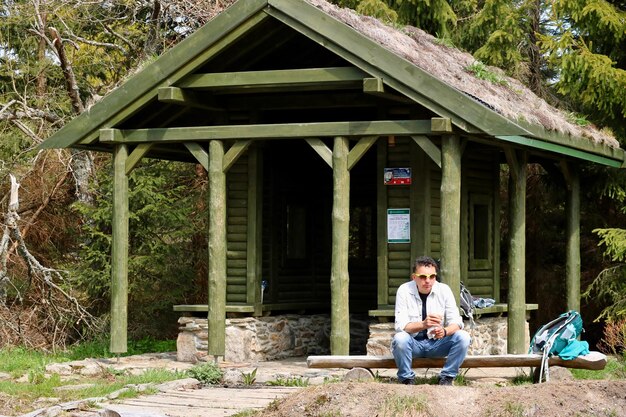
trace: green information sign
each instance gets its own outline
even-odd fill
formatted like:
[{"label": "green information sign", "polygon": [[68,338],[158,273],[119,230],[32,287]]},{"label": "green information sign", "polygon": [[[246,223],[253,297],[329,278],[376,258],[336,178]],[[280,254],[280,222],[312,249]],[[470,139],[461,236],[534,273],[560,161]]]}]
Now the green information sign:
[{"label": "green information sign", "polygon": [[410,209],[406,208],[407,209],[387,209],[387,221],[388,243],[410,243]]}]

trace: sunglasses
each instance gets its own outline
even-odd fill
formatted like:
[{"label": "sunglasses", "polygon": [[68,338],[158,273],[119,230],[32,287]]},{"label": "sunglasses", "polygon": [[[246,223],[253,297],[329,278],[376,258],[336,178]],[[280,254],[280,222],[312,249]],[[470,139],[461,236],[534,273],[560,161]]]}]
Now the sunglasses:
[{"label": "sunglasses", "polygon": [[414,278],[418,278],[423,280],[427,279],[434,280],[437,278],[437,274],[426,275],[422,274],[412,274],[413,279]]}]

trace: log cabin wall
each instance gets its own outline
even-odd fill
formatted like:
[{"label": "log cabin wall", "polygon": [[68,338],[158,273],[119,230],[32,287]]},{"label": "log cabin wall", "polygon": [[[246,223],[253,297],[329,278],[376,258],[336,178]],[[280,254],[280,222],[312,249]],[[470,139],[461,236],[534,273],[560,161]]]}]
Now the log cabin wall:
[{"label": "log cabin wall", "polygon": [[248,250],[247,246],[248,232],[248,154],[245,154],[232,166],[227,175],[227,288],[226,303],[247,303],[247,268]]}]

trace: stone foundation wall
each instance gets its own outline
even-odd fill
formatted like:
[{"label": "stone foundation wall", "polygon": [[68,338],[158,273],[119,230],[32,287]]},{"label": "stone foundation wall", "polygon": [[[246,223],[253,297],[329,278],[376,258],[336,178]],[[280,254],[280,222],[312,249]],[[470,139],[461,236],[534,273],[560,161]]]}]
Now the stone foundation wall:
[{"label": "stone foundation wall", "polygon": [[[330,355],[330,316],[326,314],[314,315],[298,315],[292,314],[266,317],[249,317],[226,320],[226,350],[224,360],[236,363],[273,360],[310,355]],[[353,316],[350,321],[350,354],[390,355],[390,345],[394,332],[393,323],[378,323],[368,316]],[[469,354],[480,355],[507,354],[507,317],[483,317],[476,320],[476,326],[472,330],[466,322],[466,328],[472,337]],[[196,363],[207,356],[208,342],[207,319],[196,317],[181,317],[179,321],[180,327],[177,343],[177,361]],[[528,323],[526,323],[526,347],[530,342]]]},{"label": "stone foundation wall", "polygon": [[[224,360],[237,363],[253,361],[266,361],[301,356],[330,354],[330,318],[329,314],[311,315],[297,315],[293,314],[267,317],[249,317],[226,320],[226,350]],[[208,346],[207,318],[182,317],[178,320],[180,325],[177,343],[177,357],[180,362],[196,362],[206,357]],[[369,317],[352,316],[350,323],[350,354],[363,354],[369,331]]]},{"label": "stone foundation wall", "polygon": [[[482,317],[475,320],[475,327],[471,329],[469,323],[465,322],[465,328],[470,334],[472,338],[472,342],[469,349],[468,354],[473,355],[494,355],[507,353],[507,317]],[[395,332],[394,327],[394,323],[375,323],[370,326],[370,336],[368,340],[366,349],[368,355],[387,355],[391,354],[390,347],[391,341]],[[526,347],[530,343],[528,322],[526,322],[525,333]]]}]

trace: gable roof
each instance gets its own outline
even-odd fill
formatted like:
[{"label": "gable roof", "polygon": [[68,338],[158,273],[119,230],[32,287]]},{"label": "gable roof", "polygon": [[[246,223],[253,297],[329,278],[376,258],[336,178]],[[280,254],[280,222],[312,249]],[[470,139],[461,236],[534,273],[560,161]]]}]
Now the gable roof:
[{"label": "gable roof", "polygon": [[[449,118],[459,133],[549,153],[560,154],[619,167],[624,161],[624,153],[614,138],[592,126],[580,127],[570,122],[564,113],[550,106],[517,81],[501,75],[506,85],[495,84],[476,78],[465,69],[475,60],[469,54],[441,45],[431,36],[418,29],[408,27],[400,31],[347,9],[342,9],[323,0],[239,0],[185,40],[148,65],[89,109],[68,123],[43,143],[42,148],[75,147],[106,151],[112,150],[111,144],[99,139],[101,129],[126,129],[173,128],[185,126],[254,125],[256,117],[264,126],[282,122],[334,121],[341,114],[344,120],[369,120],[355,110],[363,106],[371,115],[384,104],[387,113],[398,112],[408,119]],[[343,109],[325,112],[318,108],[295,115],[288,105],[307,107],[306,101],[319,100],[322,94],[329,96],[321,103]],[[277,78],[274,84],[235,87],[232,78],[252,79],[245,74],[256,74],[265,80]],[[379,101],[363,96],[363,79],[379,81],[380,85],[375,88]],[[310,69],[318,81],[314,92],[306,93],[302,76],[304,69]],[[168,147],[151,150],[153,156],[170,158]],[[283,79],[298,71],[299,79],[290,84]],[[180,107],[176,100],[191,104],[196,110]],[[390,108],[392,100],[400,103],[401,110]],[[181,94],[183,98],[173,99],[165,94]],[[283,101],[274,110],[272,100]]]}]

